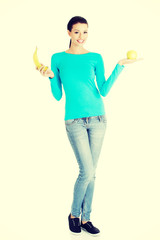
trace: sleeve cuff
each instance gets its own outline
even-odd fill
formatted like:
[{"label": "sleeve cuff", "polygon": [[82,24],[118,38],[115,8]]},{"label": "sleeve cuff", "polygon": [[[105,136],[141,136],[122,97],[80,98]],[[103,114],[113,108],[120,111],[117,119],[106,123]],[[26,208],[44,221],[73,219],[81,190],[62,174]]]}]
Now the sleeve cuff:
[{"label": "sleeve cuff", "polygon": [[124,65],[120,65],[118,62],[117,65],[118,65],[122,68],[126,67]]}]

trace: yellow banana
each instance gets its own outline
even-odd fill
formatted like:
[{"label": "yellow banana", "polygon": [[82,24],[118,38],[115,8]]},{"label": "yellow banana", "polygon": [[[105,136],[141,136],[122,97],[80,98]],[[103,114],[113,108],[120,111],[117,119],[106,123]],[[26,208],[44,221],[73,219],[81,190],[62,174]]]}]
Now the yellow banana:
[{"label": "yellow banana", "polygon": [[[36,49],[33,55],[33,60],[35,64],[38,68],[39,69],[42,65],[42,63],[41,65],[38,59],[37,52],[37,46]],[[44,68],[44,70],[45,72],[48,68],[46,65]]]}]

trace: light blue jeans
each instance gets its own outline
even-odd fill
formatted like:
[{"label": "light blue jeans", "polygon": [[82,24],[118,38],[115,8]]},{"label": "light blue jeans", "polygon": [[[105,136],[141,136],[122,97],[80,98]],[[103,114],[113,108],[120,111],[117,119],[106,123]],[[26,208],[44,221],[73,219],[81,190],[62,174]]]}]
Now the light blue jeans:
[{"label": "light blue jeans", "polygon": [[81,221],[90,221],[90,214],[92,210],[92,202],[94,190],[96,174],[96,169],[105,133],[106,129],[107,121],[106,115],[100,115],[100,116],[81,118],[65,120],[65,126],[67,134],[77,160],[79,167],[79,174],[74,186],[73,199],[71,210],[71,214],[75,217],[79,217],[81,213]]}]

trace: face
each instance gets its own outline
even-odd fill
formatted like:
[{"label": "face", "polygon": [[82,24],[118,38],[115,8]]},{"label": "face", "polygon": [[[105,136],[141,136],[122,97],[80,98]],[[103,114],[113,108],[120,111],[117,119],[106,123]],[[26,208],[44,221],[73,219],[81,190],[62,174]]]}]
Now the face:
[{"label": "face", "polygon": [[[71,33],[69,30],[67,30],[69,35],[71,38],[72,44],[74,44],[78,46],[82,46],[84,44],[87,39],[88,35],[88,25],[85,23],[76,23],[78,24],[74,24],[72,27]],[[81,41],[82,39],[84,41]],[[78,41],[79,39],[80,41]]]}]

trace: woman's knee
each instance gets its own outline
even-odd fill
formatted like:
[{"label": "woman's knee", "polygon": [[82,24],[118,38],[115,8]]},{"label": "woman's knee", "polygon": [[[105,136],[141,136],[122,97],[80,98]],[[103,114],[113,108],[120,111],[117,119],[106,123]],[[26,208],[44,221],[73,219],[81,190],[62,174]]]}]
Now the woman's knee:
[{"label": "woman's knee", "polygon": [[95,174],[93,170],[87,170],[89,171],[81,172],[79,175],[79,179],[82,181],[86,182],[90,181],[94,178]]}]

